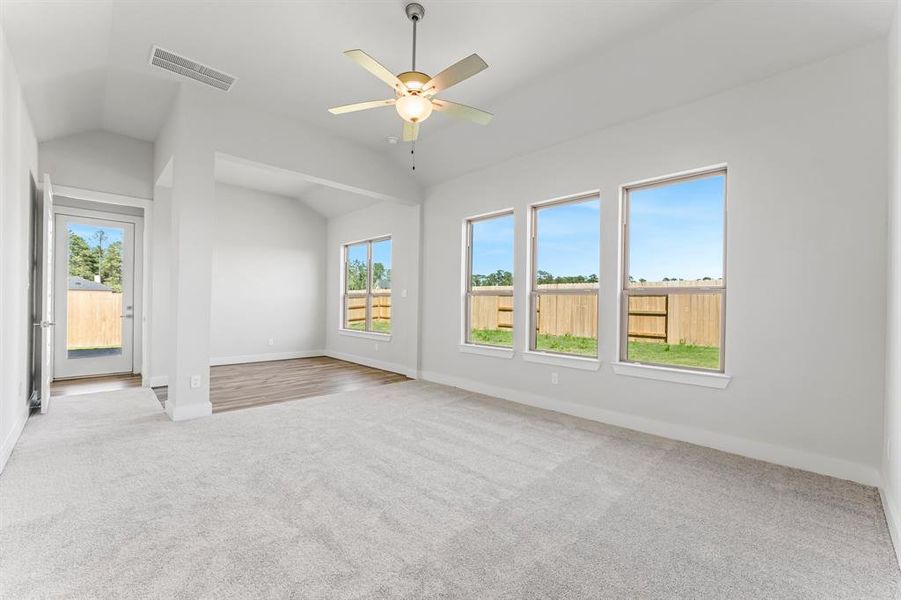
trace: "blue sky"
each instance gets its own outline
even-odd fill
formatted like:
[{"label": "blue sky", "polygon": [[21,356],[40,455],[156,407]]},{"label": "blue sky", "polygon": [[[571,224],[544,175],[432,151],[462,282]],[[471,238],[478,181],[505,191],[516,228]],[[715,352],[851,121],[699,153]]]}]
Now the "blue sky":
[{"label": "blue sky", "polygon": [[472,273],[486,275],[501,270],[513,272],[513,251],[514,219],[512,214],[506,216],[476,221],[472,223]]},{"label": "blue sky", "polygon": [[[725,177],[718,175],[711,177],[633,191],[630,197],[630,274],[637,280],[659,281],[665,277],[689,279],[716,278],[722,277]],[[595,201],[544,208],[538,212],[538,269],[558,276],[598,274],[599,202]],[[501,217],[473,222],[473,274],[487,274],[500,270],[513,271],[514,216]]]},{"label": "blue sky", "polygon": [[537,214],[538,253],[537,260],[537,270],[548,272],[555,276],[598,275],[600,232],[600,206],[599,199],[585,202],[552,206],[539,210]]},{"label": "blue sky", "polygon": [[385,240],[373,243],[372,247],[373,255],[373,263],[382,263],[387,269],[391,269],[391,240]]},{"label": "blue sky", "polygon": [[[550,207],[538,211],[539,252],[537,268],[557,276],[598,274],[599,234],[600,220],[598,200]],[[509,215],[502,217],[473,222],[473,273],[485,275],[500,270],[513,272],[513,250],[514,216]]]},{"label": "blue sky", "polygon": [[367,244],[365,243],[348,246],[347,250],[347,261],[348,265],[353,262],[357,262],[367,265],[368,255]]},{"label": "blue sky", "polygon": [[634,191],[630,194],[629,243],[629,274],[637,280],[643,278],[649,281],[658,281],[666,277],[687,279],[718,278],[722,276],[725,178],[721,175]]},{"label": "blue sky", "polygon": [[124,230],[121,228],[106,226],[97,226],[78,223],[68,223],[68,231],[77,234],[87,242],[90,247],[96,247],[96,241],[93,236],[98,230],[104,230],[107,234],[107,238],[104,242],[104,248],[115,242],[123,242]]}]

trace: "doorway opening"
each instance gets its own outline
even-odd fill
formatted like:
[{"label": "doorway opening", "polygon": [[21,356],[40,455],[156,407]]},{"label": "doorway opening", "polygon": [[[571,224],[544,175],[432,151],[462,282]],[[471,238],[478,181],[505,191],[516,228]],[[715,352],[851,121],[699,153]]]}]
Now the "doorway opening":
[{"label": "doorway opening", "polygon": [[66,206],[58,199],[55,213],[54,318],[56,329],[53,346],[54,380],[124,373],[140,373],[140,367],[135,360],[135,347],[140,337],[140,273],[143,220],[141,216],[100,211]]}]

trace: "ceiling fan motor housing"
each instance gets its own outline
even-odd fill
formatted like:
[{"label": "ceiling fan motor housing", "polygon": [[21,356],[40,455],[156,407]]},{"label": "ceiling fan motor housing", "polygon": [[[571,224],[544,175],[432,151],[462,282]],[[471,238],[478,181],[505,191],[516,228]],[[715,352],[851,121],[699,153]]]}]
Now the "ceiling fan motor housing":
[{"label": "ceiling fan motor housing", "polygon": [[407,71],[397,75],[398,78],[410,92],[419,93],[427,83],[431,80],[431,76],[422,72],[416,71]]}]

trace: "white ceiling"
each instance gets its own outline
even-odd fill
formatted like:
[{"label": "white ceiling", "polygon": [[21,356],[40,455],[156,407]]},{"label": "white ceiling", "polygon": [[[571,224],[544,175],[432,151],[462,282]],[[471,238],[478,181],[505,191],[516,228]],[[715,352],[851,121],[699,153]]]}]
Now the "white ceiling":
[{"label": "white ceiling", "polygon": [[326,218],[330,218],[351,212],[378,203],[378,199],[358,194],[313,182],[302,174],[292,171],[249,161],[217,152],[215,163],[215,181],[222,183],[257,190],[299,200]]},{"label": "white ceiling", "polygon": [[[475,51],[491,65],[488,70],[448,91],[445,98],[493,111],[497,118],[485,128],[437,114],[424,124],[417,148],[417,176],[427,185],[602,127],[710,94],[854,47],[885,34],[894,6],[893,0],[822,1],[734,0],[724,1],[658,0],[478,2],[432,0],[419,30],[419,69],[433,73]],[[151,45],[157,44],[239,77],[231,97],[264,110],[319,125],[340,136],[409,162],[409,145],[386,145],[384,137],[399,134],[400,121],[390,108],[334,117],[325,111],[329,106],[391,96],[389,88],[341,55],[346,48],[362,48],[396,72],[409,69],[411,28],[402,11],[404,1],[364,2],[271,1],[229,2],[118,0],[2,0],[3,24],[39,137],[44,140],[79,131],[99,128],[152,141],[165,119],[179,78],[147,66]]]}]

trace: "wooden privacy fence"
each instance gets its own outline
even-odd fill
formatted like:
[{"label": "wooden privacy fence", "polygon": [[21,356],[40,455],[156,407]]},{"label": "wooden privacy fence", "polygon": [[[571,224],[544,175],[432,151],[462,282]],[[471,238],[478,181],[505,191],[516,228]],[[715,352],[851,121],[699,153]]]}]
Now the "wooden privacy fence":
[{"label": "wooden privacy fence", "polygon": [[82,290],[68,290],[67,297],[67,349],[102,348],[113,348],[122,346],[122,294],[108,291]]},{"label": "wooden privacy fence", "polygon": [[717,294],[681,293],[655,296],[630,296],[629,301],[629,336],[631,341],[654,341],[673,344],[683,343],[704,346],[719,346],[721,338],[720,334],[721,318],[721,295]]},{"label": "wooden privacy fence", "polygon": [[[706,346],[720,346],[722,295],[714,293],[690,293],[668,294],[662,289],[660,295],[629,297],[629,340],[675,344],[682,343]],[[538,334],[569,335],[583,337],[596,337],[598,329],[597,297],[594,293],[578,294],[558,294],[546,293],[538,296]],[[471,329],[513,329],[513,296],[474,295],[471,300]],[[698,285],[717,285],[717,281],[651,282],[643,285],[660,288]],[[541,291],[551,292],[555,289],[591,289],[582,284],[552,284],[539,286]],[[476,289],[486,291],[511,292],[511,286],[485,286]]]},{"label": "wooden privacy fence", "polygon": [[[365,323],[366,315],[366,305],[367,297],[365,293],[360,295],[354,294],[350,291],[347,298],[346,308],[347,328],[354,328],[355,323],[358,327],[362,327]],[[373,296],[372,315],[373,322],[390,322],[391,318],[391,295]],[[390,290],[380,290],[380,292],[388,292],[390,295]]]}]

